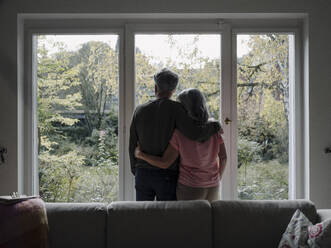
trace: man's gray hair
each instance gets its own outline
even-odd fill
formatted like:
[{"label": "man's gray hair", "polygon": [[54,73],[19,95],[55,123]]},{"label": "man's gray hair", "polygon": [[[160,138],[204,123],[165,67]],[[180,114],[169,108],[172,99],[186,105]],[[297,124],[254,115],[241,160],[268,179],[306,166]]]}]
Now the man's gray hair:
[{"label": "man's gray hair", "polygon": [[208,121],[209,117],[209,113],[204,95],[197,89],[193,88],[188,89],[184,90],[178,95],[177,100],[181,103],[182,103],[191,118],[197,121],[201,124],[204,124]]},{"label": "man's gray hair", "polygon": [[176,89],[178,82],[179,78],[177,74],[165,68],[159,72],[154,75],[154,81],[158,88],[158,91],[161,92],[170,92]]}]

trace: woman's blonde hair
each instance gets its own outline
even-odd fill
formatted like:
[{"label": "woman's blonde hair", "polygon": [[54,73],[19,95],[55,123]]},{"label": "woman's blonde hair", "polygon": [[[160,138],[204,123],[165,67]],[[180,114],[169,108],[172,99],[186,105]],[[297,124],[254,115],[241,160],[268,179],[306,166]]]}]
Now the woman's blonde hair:
[{"label": "woman's blonde hair", "polygon": [[197,89],[195,88],[190,88],[185,90],[184,90],[178,95],[177,100],[181,103],[182,103],[185,108],[190,116],[192,118],[202,124],[204,124],[208,121],[209,117],[209,113],[204,95]]}]

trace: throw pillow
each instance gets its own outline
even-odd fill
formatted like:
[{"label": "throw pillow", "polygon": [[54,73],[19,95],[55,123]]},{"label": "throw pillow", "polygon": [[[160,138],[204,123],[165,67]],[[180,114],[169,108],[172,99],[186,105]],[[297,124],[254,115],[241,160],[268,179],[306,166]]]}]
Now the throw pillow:
[{"label": "throw pillow", "polygon": [[308,227],[308,235],[309,233],[308,243],[309,247],[314,248],[318,248],[331,247],[331,219],[327,219],[321,223],[315,224],[317,225],[312,225]]},{"label": "throw pillow", "polygon": [[296,210],[289,223],[284,234],[283,235],[278,247],[279,248],[303,248],[310,247],[307,245],[308,235],[308,227],[312,225],[312,224],[308,219],[300,210]]},{"label": "throw pillow", "polygon": [[48,247],[48,223],[45,204],[41,199],[37,198],[38,199],[30,199],[23,201],[17,202],[14,204],[0,204],[0,247],[3,248],[5,247],[44,248]]},{"label": "throw pillow", "polygon": [[278,248],[327,248],[331,247],[331,219],[328,219],[320,223],[313,225],[308,219],[300,210],[296,210],[290,221],[284,234],[283,235]]}]

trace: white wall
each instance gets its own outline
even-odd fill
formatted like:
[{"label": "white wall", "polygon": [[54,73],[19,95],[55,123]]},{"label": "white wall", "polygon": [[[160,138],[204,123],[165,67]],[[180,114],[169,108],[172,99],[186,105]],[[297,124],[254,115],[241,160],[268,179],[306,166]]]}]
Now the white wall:
[{"label": "white wall", "polygon": [[119,1],[103,0],[84,1],[80,0],[0,0],[0,138],[0,142],[7,144],[9,161],[7,165],[0,167],[0,195],[18,190],[17,159],[18,146],[17,141],[18,137],[17,112],[18,107],[17,80],[17,13],[78,13],[82,12],[91,13],[132,13],[167,12],[173,13],[198,12],[240,13],[245,12],[278,12],[305,12],[309,14],[309,133],[310,137],[309,150],[309,161],[310,199],[315,202],[318,208],[331,208],[331,198],[329,192],[331,192],[331,155],[324,154],[324,148],[331,145],[331,34],[330,30],[331,20],[329,13],[331,12],[331,4],[329,0],[312,0],[308,1],[302,0],[277,0],[273,1],[267,0],[182,0],[123,0]]}]

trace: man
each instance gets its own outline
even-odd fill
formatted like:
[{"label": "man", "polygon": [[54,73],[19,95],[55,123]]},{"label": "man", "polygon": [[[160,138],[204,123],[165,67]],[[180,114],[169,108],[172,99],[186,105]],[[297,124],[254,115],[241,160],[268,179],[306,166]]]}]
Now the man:
[{"label": "man", "polygon": [[134,155],[135,149],[139,143],[141,150],[149,154],[160,156],[167,147],[172,136],[174,129],[176,128],[187,137],[193,140],[204,141],[220,129],[220,125],[217,121],[211,122],[204,126],[199,126],[194,120],[190,118],[181,104],[170,99],[176,88],[178,83],[178,76],[173,72],[165,69],[154,75],[155,89],[155,93],[156,99],[148,102],[137,107],[133,115],[130,130],[130,135],[129,152],[132,172],[135,176],[136,201],[150,201],[155,199],[159,201],[176,200],[176,189],[178,174],[178,166],[179,158],[167,169],[161,169],[153,166],[142,160],[136,159]]}]

